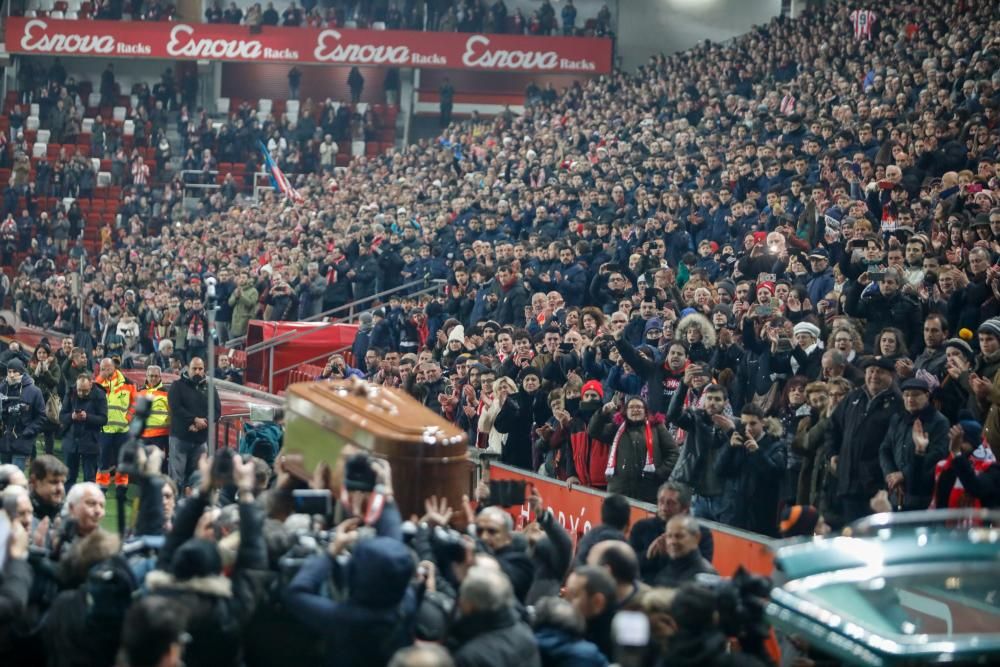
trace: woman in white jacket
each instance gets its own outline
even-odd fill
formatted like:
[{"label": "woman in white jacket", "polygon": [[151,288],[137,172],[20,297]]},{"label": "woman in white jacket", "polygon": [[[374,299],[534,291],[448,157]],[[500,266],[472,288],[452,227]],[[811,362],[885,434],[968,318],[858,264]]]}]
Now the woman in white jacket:
[{"label": "woman in white jacket", "polygon": [[497,379],[490,385],[483,387],[481,397],[481,407],[478,424],[479,440],[481,444],[485,441],[485,452],[500,457],[508,435],[500,433],[494,428],[496,418],[508,397],[517,393],[517,386],[511,378],[505,376]]}]

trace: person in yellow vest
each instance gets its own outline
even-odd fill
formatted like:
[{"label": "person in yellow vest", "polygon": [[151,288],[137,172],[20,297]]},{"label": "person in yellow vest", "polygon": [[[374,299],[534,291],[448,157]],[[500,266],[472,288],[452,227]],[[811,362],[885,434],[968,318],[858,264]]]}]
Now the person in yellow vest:
[{"label": "person in yellow vest", "polygon": [[104,389],[107,396],[108,419],[99,436],[100,467],[96,477],[97,483],[104,491],[110,486],[114,472],[114,483],[123,494],[128,484],[128,475],[116,470],[121,446],[127,441],[129,424],[134,414],[134,408],[136,389],[119,370],[112,359],[104,358],[100,361],[98,383]]},{"label": "person in yellow vest", "polygon": [[168,394],[162,384],[161,368],[156,365],[149,365],[146,370],[146,383],[138,392],[138,397],[144,397],[151,401],[150,413],[140,437],[144,445],[155,445],[166,453],[168,447],[170,419],[168,401]]}]

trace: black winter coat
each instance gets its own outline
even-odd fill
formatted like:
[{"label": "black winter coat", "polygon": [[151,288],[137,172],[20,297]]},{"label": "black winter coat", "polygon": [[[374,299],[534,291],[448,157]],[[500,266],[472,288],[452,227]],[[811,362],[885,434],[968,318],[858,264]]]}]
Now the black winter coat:
[{"label": "black winter coat", "polygon": [[461,618],[453,626],[449,642],[456,667],[541,667],[541,660],[535,638],[529,627],[518,619],[513,609],[506,608],[496,612],[480,613]]},{"label": "black winter coat", "polygon": [[[929,405],[917,415],[904,411],[892,417],[879,452],[880,465],[883,477],[895,472],[902,472],[904,494],[902,506],[904,510],[927,510],[933,497],[936,464],[948,455],[948,433],[950,426],[948,419]],[[917,456],[912,436],[913,426],[918,417],[926,433],[930,438],[926,453]]]},{"label": "black winter coat", "polygon": [[23,373],[20,385],[12,386],[5,379],[0,385],[0,393],[6,397],[1,407],[3,411],[2,428],[2,436],[0,436],[0,453],[6,454],[31,455],[34,449],[36,438],[43,430],[48,422],[45,412],[45,402],[41,392],[29,375]]},{"label": "black winter coat", "polygon": [[837,482],[836,490],[838,496],[849,495],[870,498],[884,486],[879,460],[879,451],[885,434],[893,417],[902,411],[902,397],[894,387],[871,398],[864,386],[849,393],[838,405],[832,414],[826,436],[827,449],[831,457],[839,456],[836,470]]},{"label": "black winter coat", "polygon": [[778,537],[778,509],[781,487],[781,481],[786,469],[787,451],[784,441],[766,432],[757,442],[759,448],[753,452],[742,446],[729,446],[722,451],[716,461],[716,472],[724,483],[724,497],[728,515],[724,518],[726,523],[735,527],[774,537]]},{"label": "black winter coat", "polygon": [[[98,439],[102,428],[107,423],[107,397],[102,387],[95,382],[86,398],[80,397],[74,386],[69,390],[63,402],[59,417],[61,429],[63,451],[67,454],[95,455],[99,453]],[[83,410],[86,414],[86,420],[75,422],[72,418],[74,412]]]},{"label": "black winter coat", "polygon": [[530,305],[530,297],[527,291],[518,280],[511,287],[507,288],[497,285],[496,292],[498,299],[495,314],[495,318],[500,325],[512,325],[516,327],[525,327],[525,307]]},{"label": "black winter coat", "polygon": [[[208,429],[194,431],[188,430],[196,417],[207,418],[208,412],[208,385],[206,380],[195,381],[185,372],[180,378],[172,383],[168,392],[168,402],[170,414],[170,435],[189,443],[200,444],[207,442]],[[221,403],[218,392],[214,392],[216,420],[221,416]],[[208,428],[214,428],[211,423]]]}]

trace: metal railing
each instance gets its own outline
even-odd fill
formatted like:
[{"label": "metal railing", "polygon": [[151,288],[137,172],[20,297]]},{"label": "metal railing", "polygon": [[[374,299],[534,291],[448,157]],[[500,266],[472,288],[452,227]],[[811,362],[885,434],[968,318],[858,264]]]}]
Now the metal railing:
[{"label": "metal railing", "polygon": [[[246,348],[247,366],[250,367],[250,355],[268,353],[267,374],[267,382],[262,384],[267,387],[269,392],[273,393],[275,376],[290,371],[299,366],[305,365],[334,353],[348,350],[352,346],[345,346],[332,351],[327,350],[306,360],[300,360],[289,366],[278,369],[274,367],[274,352],[277,346],[297,340],[303,337],[329,328],[336,324],[350,323],[363,312],[370,312],[373,308],[358,309],[359,305],[366,302],[371,304],[393,294],[405,291],[407,297],[420,296],[438,291],[445,280],[417,280],[346,304],[303,320],[308,322],[347,310],[347,316],[327,323],[323,326],[311,329],[290,331],[273,338],[257,343]],[[425,285],[422,289],[410,292],[415,285]]]}]

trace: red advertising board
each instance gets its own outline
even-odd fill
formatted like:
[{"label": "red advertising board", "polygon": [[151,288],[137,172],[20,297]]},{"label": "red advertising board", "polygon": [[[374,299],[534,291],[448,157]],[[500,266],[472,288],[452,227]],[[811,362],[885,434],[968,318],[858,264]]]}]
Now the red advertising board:
[{"label": "red advertising board", "polygon": [[334,28],[266,27],[253,32],[246,26],[222,24],[197,24],[158,22],[123,22],[11,17],[6,20],[5,41],[9,53],[93,57],[119,57],[182,60],[207,60],[249,62],[276,62],[294,64],[372,65],[490,71],[599,74],[610,72],[613,56],[610,38],[530,36],[431,32],[358,30]]},{"label": "red advertising board", "polygon": [[[570,489],[563,483],[494,463],[490,468],[490,479],[521,480],[537,488],[545,506],[551,508],[560,524],[568,531],[575,542],[594,525],[600,523],[601,505],[606,494],[594,490],[577,487]],[[737,530],[710,522],[705,523],[712,529],[714,544],[713,564],[721,575],[731,576],[740,565],[757,574],[772,575],[773,561],[768,538]],[[631,524],[654,515],[655,509],[652,505],[632,501]],[[509,509],[520,528],[531,519],[529,509],[525,506]]]}]

